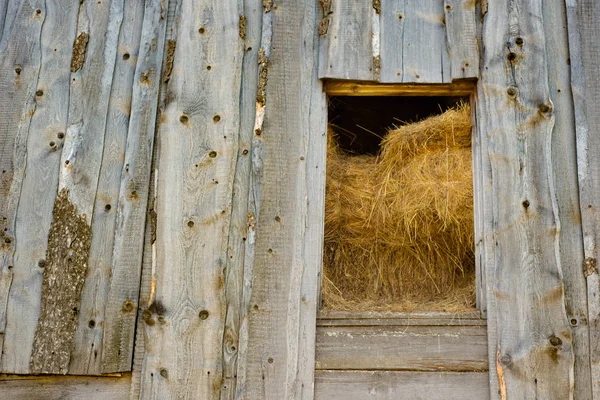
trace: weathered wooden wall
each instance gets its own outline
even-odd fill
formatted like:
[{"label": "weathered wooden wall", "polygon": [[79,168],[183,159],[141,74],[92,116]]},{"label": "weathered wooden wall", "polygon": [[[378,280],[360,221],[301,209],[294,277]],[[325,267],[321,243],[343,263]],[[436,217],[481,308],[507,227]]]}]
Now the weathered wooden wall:
[{"label": "weathered wooden wall", "polygon": [[[599,322],[597,253],[598,144],[597,77],[600,4],[589,0],[512,1],[434,0],[419,1],[281,0],[112,0],[75,2],[63,0],[6,0],[0,2],[0,264],[0,319],[1,371],[7,373],[97,374],[131,370],[135,338],[136,353],[131,389],[132,398],[312,398],[315,383],[318,398],[352,398],[353,391],[377,388],[398,396],[415,391],[408,381],[420,382],[424,395],[445,386],[449,398],[460,397],[462,388],[481,394],[485,353],[482,327],[455,325],[457,337],[473,337],[472,346],[448,336],[446,359],[433,351],[425,361],[399,346],[385,360],[378,357],[390,334],[419,336],[425,349],[440,338],[437,328],[408,327],[366,328],[315,325],[320,274],[325,166],[326,96],[321,78],[334,79],[326,87],[331,94],[349,88],[339,80],[370,81],[369,90],[390,94],[394,83],[413,93],[468,93],[479,78],[474,95],[477,130],[474,139],[477,247],[481,281],[477,301],[487,315],[490,398],[599,398],[600,390]],[[348,351],[364,344],[376,350],[361,359],[366,370],[352,371],[334,336],[345,337]],[[11,394],[27,386],[10,381]],[[314,377],[315,337],[319,370]],[[434,372],[442,386],[430,385]],[[123,396],[123,380],[114,393]],[[56,386],[55,397],[67,393]],[[366,86],[355,86],[357,96]]]}]

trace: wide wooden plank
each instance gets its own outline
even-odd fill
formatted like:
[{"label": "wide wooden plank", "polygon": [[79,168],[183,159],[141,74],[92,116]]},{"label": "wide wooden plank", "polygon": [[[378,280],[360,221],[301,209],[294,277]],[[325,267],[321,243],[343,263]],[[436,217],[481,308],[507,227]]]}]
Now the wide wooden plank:
[{"label": "wide wooden plank", "polygon": [[406,325],[404,326],[361,326],[321,327],[317,328],[316,349],[316,369],[326,369],[411,370],[428,371],[481,371],[488,370],[486,326],[432,326]]},{"label": "wide wooden plank", "polygon": [[0,395],[4,398],[14,400],[29,400],[33,399],[54,400],[103,400],[107,399],[114,400],[123,400],[128,399],[131,375],[127,373],[121,377],[99,377],[65,376],[32,377],[6,376],[0,378]]},{"label": "wide wooden plank", "polygon": [[140,37],[144,10],[143,2],[136,0],[126,0],[123,12],[123,20],[118,40],[118,52],[116,57],[108,108],[102,158],[92,220],[92,239],[88,264],[88,270],[81,296],[81,306],[77,331],[75,335],[75,347],[72,351],[69,374],[100,374],[102,370],[101,363],[103,355],[103,338],[106,327],[111,322],[105,318],[105,310],[111,278],[113,252],[121,174],[123,168],[126,143],[131,111],[131,95],[136,62],[138,58]]},{"label": "wide wooden plank", "polygon": [[574,104],[577,147],[577,160],[579,191],[584,243],[584,256],[583,272],[587,280],[587,295],[589,319],[589,330],[592,392],[595,399],[600,398],[600,277],[598,273],[597,261],[600,256],[599,236],[600,222],[597,211],[600,206],[600,111],[597,104],[600,99],[600,82],[598,82],[597,67],[600,60],[599,42],[600,34],[600,3],[592,0],[567,0],[568,31],[571,72],[571,86]]},{"label": "wide wooden plank", "polygon": [[470,78],[477,78],[479,75],[479,50],[476,35],[476,0],[444,0],[445,20],[447,44],[451,67],[451,76],[452,80]]},{"label": "wide wooden plank", "polygon": [[442,0],[434,0],[412,1],[381,1],[381,47],[380,51],[381,65],[381,82],[388,83],[396,82],[411,83],[440,83],[451,82],[450,65],[446,43],[446,30],[444,22],[444,6]]},{"label": "wide wooden plank", "polygon": [[[6,105],[15,110],[24,106],[23,101],[30,102],[31,108],[19,116],[21,129],[10,125],[14,120],[8,115],[0,116],[5,121],[2,125],[13,132],[6,136],[0,131],[2,139],[7,146],[6,150],[15,153],[2,155],[2,163],[14,163],[13,168],[3,168],[3,178],[8,178],[8,173],[12,174],[12,183],[8,179],[3,181],[12,185],[3,193],[9,194],[5,235],[13,240],[4,244],[6,250],[14,252],[13,269],[14,277],[9,298],[8,287],[2,284],[2,299],[8,298],[8,309],[3,368],[5,372],[27,372],[29,368],[32,340],[40,310],[40,294],[48,237],[58,180],[60,152],[65,135],[69,97],[70,72],[69,68],[79,6],[69,1],[50,1],[42,5],[23,2],[19,5],[14,2],[9,6],[17,8],[12,28],[17,30],[11,33],[9,27],[5,38],[6,52],[3,58],[8,64],[2,66],[3,73],[14,75],[15,87],[6,87]],[[12,59],[22,51],[29,52],[36,65],[34,79],[32,67],[25,59]],[[16,133],[17,138],[12,149],[8,148],[11,135]],[[11,226],[16,220],[8,214],[16,211],[17,225]],[[27,46],[20,42],[21,38],[31,42]],[[11,46],[20,46],[16,54]],[[26,26],[20,25],[24,20],[28,21]],[[35,27],[38,23],[42,27],[41,31]],[[35,38],[28,38],[31,33]]]},{"label": "wide wooden plank", "polygon": [[577,152],[576,133],[573,97],[571,90],[566,5],[561,1],[544,2],[543,13],[548,69],[548,81],[550,92],[550,98],[556,110],[552,149],[552,164],[560,222],[560,249],[565,291],[565,308],[573,337],[575,362],[574,369],[574,399],[592,399],[592,380],[590,372],[590,326],[588,322],[588,297],[586,293],[586,280],[582,267],[584,263],[584,240],[578,188]]},{"label": "wide wooden plank", "polygon": [[240,88],[243,47],[239,32],[240,8],[237,0],[215,2],[184,0],[181,4],[167,106],[162,113],[158,130],[160,149],[156,165],[157,171],[155,286],[151,296],[152,303],[142,314],[145,324],[145,356],[142,373],[141,397],[151,399],[175,398],[186,399],[213,399],[219,397],[222,380],[222,349],[225,315],[224,273],[235,167],[238,149]]},{"label": "wide wooden plank", "polygon": [[373,0],[336,0],[331,3],[331,11],[328,28],[321,46],[321,57],[319,78],[325,78],[367,80],[375,80],[373,65],[373,14]]},{"label": "wide wooden plank", "polygon": [[[326,146],[326,108],[325,95],[317,75],[317,27],[321,20],[314,1],[281,1],[275,10],[266,13],[263,22],[263,33],[268,32],[269,17],[272,23],[272,47],[268,55],[268,73],[259,77],[259,91],[265,85],[265,98],[259,95],[253,147],[253,166],[246,254],[244,298],[248,305],[247,325],[243,319],[240,334],[240,356],[245,357],[245,363],[238,359],[238,394],[245,398],[279,399],[284,398],[311,399],[313,395],[314,347],[318,277],[322,261],[324,177]],[[264,124],[260,115],[264,110]]]},{"label": "wide wooden plank", "polygon": [[165,47],[166,5],[162,0],[145,1],[140,49],[135,72],[127,145],[120,187],[115,235],[115,244],[112,254],[111,284],[106,305],[106,318],[102,357],[102,372],[106,373],[131,370],[135,329],[142,261],[145,224],[150,182],[150,173],[154,142],[159,86],[164,79],[162,71],[163,51]]},{"label": "wide wooden plank", "polygon": [[488,138],[482,153],[489,158],[492,183],[483,187],[491,191],[490,197],[485,196],[485,231],[490,233],[485,239],[490,351],[492,375],[491,398],[540,398],[563,399],[572,397],[574,353],[570,324],[566,312],[561,254],[559,202],[556,191],[552,165],[552,151],[555,107],[550,98],[548,66],[541,1],[516,2],[498,1],[488,3],[483,32],[483,44],[485,48],[477,98],[477,121],[480,135]]},{"label": "wide wooden plank", "polygon": [[315,400],[365,400],[369,399],[386,400],[458,400],[473,399],[482,400],[489,399],[489,390],[486,372],[447,372],[441,373],[402,371],[315,371]]}]

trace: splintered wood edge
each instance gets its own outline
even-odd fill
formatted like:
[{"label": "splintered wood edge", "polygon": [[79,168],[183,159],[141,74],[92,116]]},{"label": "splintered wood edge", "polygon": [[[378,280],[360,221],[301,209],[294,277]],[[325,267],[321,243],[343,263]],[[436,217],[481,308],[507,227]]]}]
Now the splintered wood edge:
[{"label": "splintered wood edge", "polygon": [[476,84],[476,80],[462,80],[447,84],[431,84],[395,83],[391,84],[354,81],[324,80],[324,87],[327,94],[331,96],[470,96],[475,90]]}]

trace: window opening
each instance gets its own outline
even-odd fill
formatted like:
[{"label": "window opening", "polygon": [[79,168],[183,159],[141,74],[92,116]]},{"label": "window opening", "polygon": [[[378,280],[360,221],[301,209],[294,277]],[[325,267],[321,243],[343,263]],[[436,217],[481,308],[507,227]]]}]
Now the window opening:
[{"label": "window opening", "polygon": [[324,256],[322,293],[323,305],[326,309],[340,310],[441,311],[465,311],[475,306],[475,276],[471,121],[468,97],[363,97],[337,96],[329,98]]}]

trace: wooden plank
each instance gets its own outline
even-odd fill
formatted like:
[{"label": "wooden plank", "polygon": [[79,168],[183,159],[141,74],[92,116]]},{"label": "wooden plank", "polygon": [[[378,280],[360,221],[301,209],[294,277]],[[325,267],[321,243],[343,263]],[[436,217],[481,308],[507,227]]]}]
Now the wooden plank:
[{"label": "wooden plank", "polygon": [[490,346],[491,398],[572,398],[574,357],[571,330],[565,308],[561,254],[559,205],[555,187],[552,164],[552,140],[555,118],[548,82],[549,78],[541,1],[521,2],[498,1],[488,3],[483,33],[484,56],[477,100],[477,119],[480,134],[488,139],[482,152],[488,155],[492,179],[485,205],[485,230],[491,234],[485,241],[488,288],[488,323]]},{"label": "wooden plank", "polygon": [[152,303],[142,314],[145,324],[145,353],[140,398],[214,399],[219,397],[222,380],[222,349],[225,315],[224,273],[235,167],[238,145],[240,88],[243,48],[239,33],[239,18],[241,11],[236,0],[218,2],[184,0],[181,5],[172,72],[169,82],[169,98],[158,128],[160,150],[157,161],[156,243],[156,285],[152,294]]},{"label": "wooden plank", "polygon": [[[13,240],[4,244],[8,257],[5,261],[13,265],[14,276],[10,293],[2,276],[2,303],[8,300],[8,314],[6,318],[6,337],[2,370],[8,372],[27,372],[29,368],[32,340],[40,310],[40,293],[54,199],[58,184],[58,169],[60,161],[60,151],[66,130],[70,75],[69,67],[79,5],[67,1],[53,1],[42,4],[13,2],[10,7],[17,7],[12,27],[7,26],[5,55],[1,58],[7,62],[1,69],[11,76],[12,85],[4,90],[13,112],[20,108],[20,128],[11,125],[12,117],[2,112],[1,120],[8,122],[3,126],[14,132],[5,136],[5,132],[0,132],[0,137],[6,140],[2,149],[15,154],[0,157],[4,162],[13,163],[13,167],[3,166],[3,182],[11,185],[1,192],[8,194],[7,208],[1,213],[7,217],[4,235]],[[10,136],[16,132],[15,142],[10,143]],[[21,50],[29,53],[24,59]],[[31,55],[33,64],[26,60]],[[21,38],[30,44],[21,44]],[[9,172],[14,174],[10,183]],[[16,46],[20,49],[15,52],[12,46]],[[3,305],[1,313],[7,309]],[[15,226],[15,217],[19,224]]]},{"label": "wooden plank", "polygon": [[387,400],[456,400],[473,399],[482,400],[489,399],[489,391],[486,372],[469,372],[465,373],[449,372],[438,373],[406,371],[315,371],[315,400],[364,400],[368,399]]},{"label": "wooden plank", "polygon": [[446,34],[448,51],[451,68],[451,76],[452,80],[471,78],[477,78],[479,75],[479,52],[476,35],[476,0],[444,0]]},{"label": "wooden plank", "polygon": [[231,223],[228,236],[228,247],[227,266],[225,282],[225,292],[227,308],[226,312],[225,329],[223,337],[223,382],[221,392],[221,399],[235,399],[238,388],[237,382],[238,364],[246,362],[244,356],[240,356],[240,332],[243,315],[247,315],[248,299],[243,299],[245,251],[248,232],[248,205],[252,166],[252,143],[254,135],[254,126],[256,114],[256,102],[258,87],[258,56],[261,45],[263,10],[261,0],[245,0],[244,5],[245,26],[244,35],[244,45],[246,50],[244,55],[242,71],[242,82],[240,102],[240,134],[237,152],[237,159],[233,190]]},{"label": "wooden plank", "polygon": [[407,84],[403,83],[397,84],[382,84],[363,82],[347,81],[327,80],[325,83],[325,90],[331,96],[469,96],[475,91],[475,81],[459,81],[449,84]]},{"label": "wooden plank", "polygon": [[162,72],[163,51],[165,47],[166,5],[163,0],[145,1],[139,57],[136,66],[126,152],[121,182],[115,234],[115,245],[112,255],[111,283],[106,306],[106,318],[102,357],[102,372],[107,373],[131,370],[142,261],[145,223],[150,181],[150,172],[154,143],[155,123],[157,111],[159,85],[164,78]]},{"label": "wooden plank", "polygon": [[118,40],[118,49],[109,101],[103,152],[92,221],[92,240],[88,262],[88,270],[81,296],[81,306],[77,331],[75,335],[75,346],[71,355],[69,374],[85,375],[102,373],[101,363],[104,349],[102,342],[107,323],[105,316],[105,309],[112,274],[111,256],[113,252],[121,174],[123,168],[128,127],[131,113],[131,95],[136,62],[138,58],[140,37],[144,10],[143,2],[136,0],[126,0],[123,12],[123,21]]},{"label": "wooden plank", "polygon": [[574,369],[574,399],[592,399],[592,381],[590,371],[590,335],[588,321],[586,282],[582,267],[584,263],[584,244],[578,186],[576,130],[573,97],[571,90],[566,6],[563,1],[544,2],[543,13],[548,69],[548,81],[550,92],[550,98],[556,110],[554,131],[552,149],[552,163],[557,199],[559,206],[561,259],[565,290],[565,308],[573,337],[575,362]]},{"label": "wooden plank", "polygon": [[598,40],[600,36],[600,6],[598,2],[583,0],[567,0],[568,36],[571,72],[571,87],[574,104],[577,150],[578,183],[583,231],[584,257],[583,272],[587,280],[587,300],[588,304],[591,374],[593,398],[600,399],[600,278],[598,273],[597,262],[600,256],[600,247],[598,243],[598,234],[600,230],[600,219],[597,214],[600,201],[600,159],[597,154],[600,147],[600,138],[598,134],[600,127],[600,112],[597,105],[600,100],[600,84],[597,77],[597,66],[600,58]]},{"label": "wooden plank", "polygon": [[0,392],[3,398],[14,400],[29,400],[33,399],[54,400],[102,400],[106,399],[117,400],[124,400],[128,398],[131,375],[127,373],[121,377],[99,377],[65,376],[32,377],[26,378],[15,376],[8,376],[0,379]]},{"label": "wooden plank", "polygon": [[[263,129],[256,131],[253,147],[253,176],[250,199],[251,208],[248,241],[254,244],[247,249],[246,270],[252,270],[244,289],[244,297],[248,302],[247,330],[240,333],[240,354],[244,354],[246,361],[238,371],[239,396],[246,398],[284,398],[311,399],[313,395],[314,349],[317,292],[321,259],[323,221],[324,171],[324,159],[326,151],[326,101],[317,72],[317,27],[320,21],[315,2],[308,1],[280,3],[272,16],[272,48],[268,61],[268,74],[266,78],[266,103],[257,102],[257,120]],[[260,124],[260,113],[265,103],[264,124]]]},{"label": "wooden plank", "polygon": [[446,31],[444,23],[444,8],[442,0],[410,1],[383,1],[381,7],[381,82],[388,83],[441,83],[450,82],[450,66],[446,43]]},{"label": "wooden plank", "polygon": [[322,51],[319,78],[327,78],[365,80],[374,80],[373,63],[373,43],[372,39],[373,29],[373,0],[337,0],[332,2],[329,26],[326,36],[320,51]]},{"label": "wooden plank", "polygon": [[414,326],[361,326],[321,327],[317,328],[316,349],[316,369],[353,370],[407,370],[430,371],[483,371],[488,369],[486,326]]}]

